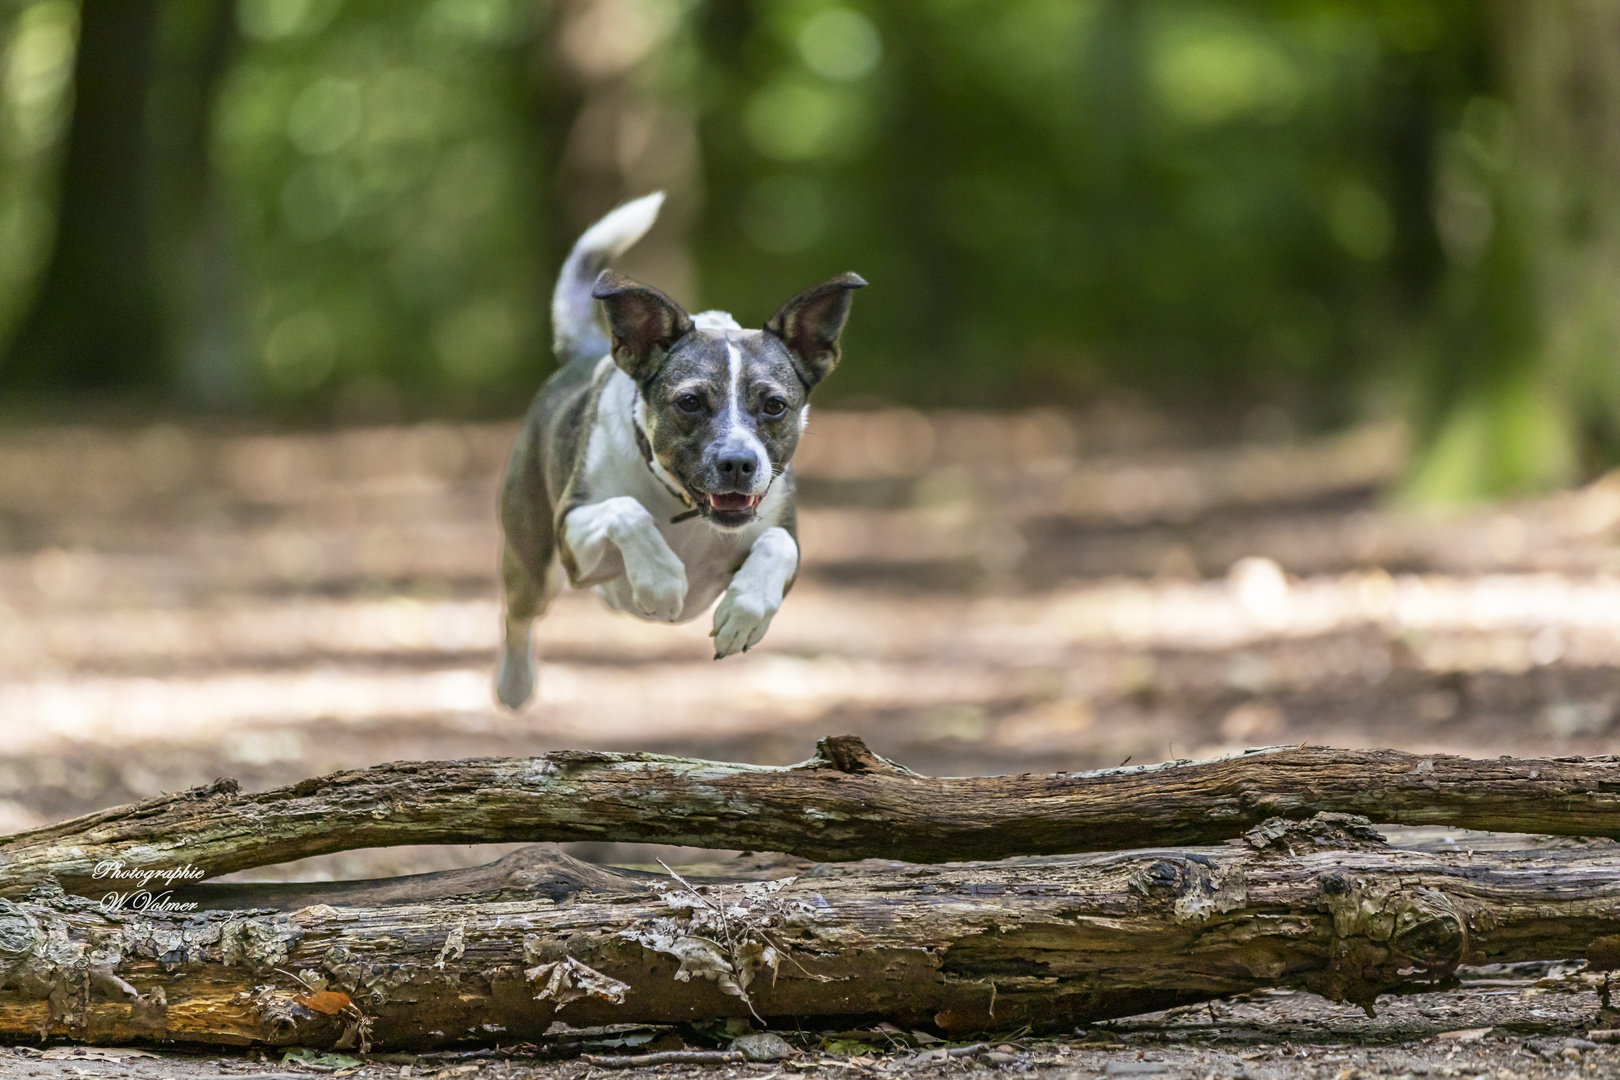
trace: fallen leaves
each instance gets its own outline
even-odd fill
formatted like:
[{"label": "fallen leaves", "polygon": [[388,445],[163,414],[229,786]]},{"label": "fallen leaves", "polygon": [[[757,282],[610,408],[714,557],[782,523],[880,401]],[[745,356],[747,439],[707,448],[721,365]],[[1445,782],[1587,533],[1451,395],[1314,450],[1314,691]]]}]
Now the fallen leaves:
[{"label": "fallen leaves", "polygon": [[559,960],[534,966],[525,970],[525,977],[530,983],[543,984],[535,995],[537,1001],[551,1000],[559,1010],[571,1002],[587,997],[595,997],[613,1004],[622,1004],[629,985],[595,970],[571,957],[564,957]]},{"label": "fallen leaves", "polygon": [[770,970],[773,982],[785,955],[772,938],[771,931],[787,925],[802,925],[814,921],[815,911],[803,901],[784,902],[775,895],[796,878],[749,882],[730,891],[711,885],[693,886],[665,864],[665,869],[679,886],[665,891],[661,898],[675,917],[651,919],[646,928],[624,932],[626,936],[648,949],[676,957],[680,964],[673,978],[686,983],[695,977],[712,980],[725,993],[742,999],[753,1010],[748,988],[759,971]]}]

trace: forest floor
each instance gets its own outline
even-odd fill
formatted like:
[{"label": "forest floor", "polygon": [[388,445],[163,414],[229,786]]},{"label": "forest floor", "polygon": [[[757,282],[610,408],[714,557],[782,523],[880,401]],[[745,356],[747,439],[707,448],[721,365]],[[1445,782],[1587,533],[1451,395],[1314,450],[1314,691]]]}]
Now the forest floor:
[{"label": "forest floor", "polygon": [[[1375,1077],[1476,1078],[1483,1080],[1555,1080],[1613,1076],[1620,1072],[1620,1046],[1587,1040],[1583,1026],[1599,1006],[1594,991],[1541,990],[1533,977],[1485,979],[1453,992],[1381,1000],[1375,1020],[1356,1007],[1331,1004],[1311,994],[1277,991],[1124,1020],[1069,1037],[993,1040],[968,1056],[948,1057],[948,1049],[908,1046],[907,1034],[876,1031],[785,1033],[797,1052],[777,1062],[720,1066],[666,1065],[625,1070],[600,1068],[581,1060],[549,1060],[533,1046],[415,1055],[315,1055],[287,1061],[281,1052],[197,1055],[178,1052],[57,1046],[46,1049],[0,1046],[0,1077],[126,1077],[136,1080],[254,1077],[264,1080],[304,1080],[323,1075],[370,1080],[416,1077],[475,1080],[605,1080],[610,1077],[769,1080],[806,1076],[820,1080],[885,1080],[894,1076],[950,1080],[1001,1074],[1038,1080],[1139,1077],[1145,1080],[1371,1080]],[[682,1042],[711,1045],[692,1033],[648,1028],[638,1033],[665,1046]],[[622,1040],[632,1032],[602,1032],[595,1041]]]},{"label": "forest floor", "polygon": [[[297,434],[180,426],[23,429],[0,434],[0,833],[233,775],[250,791],[386,760],[529,754],[566,747],[653,751],[780,765],[809,757],[820,735],[857,733],[877,752],[923,773],[962,774],[1071,770],[1213,755],[1252,745],[1303,742],[1489,756],[1610,753],[1620,740],[1620,476],[1541,499],[1435,515],[1395,509],[1386,495],[1407,454],[1400,429],[1374,426],[1319,440],[1205,445],[1152,416],[1102,407],[1084,416],[818,412],[798,456],[803,574],[761,647],[715,664],[704,620],[672,629],[609,613],[589,594],[564,594],[535,634],[542,662],[537,702],[517,715],[495,708],[488,690],[499,625],[494,491],[512,425],[437,425]],[[1082,1041],[1027,1042],[942,1064],[882,1045],[727,1071],[740,1077],[816,1069],[827,1075],[1005,1069],[1148,1076],[1156,1061],[1185,1076],[1525,1075],[1609,1075],[1620,1057],[1581,1040],[1597,1014],[1591,989],[1549,990],[1521,971],[1518,983],[1381,1002],[1377,1020],[1304,994],[1260,997],[1178,1017],[1141,1018]],[[218,1058],[49,1059],[20,1046],[0,1051],[0,1076],[311,1074],[312,1066]],[[372,877],[486,863],[510,848],[483,846],[353,851],[237,876],[286,880]],[[568,844],[571,854],[624,865],[727,854]],[[525,1075],[523,1060],[423,1060],[411,1075]],[[584,1075],[578,1062],[545,1066],[552,1074]],[[1444,1032],[1487,1027],[1489,1036],[1438,1038]]]}]

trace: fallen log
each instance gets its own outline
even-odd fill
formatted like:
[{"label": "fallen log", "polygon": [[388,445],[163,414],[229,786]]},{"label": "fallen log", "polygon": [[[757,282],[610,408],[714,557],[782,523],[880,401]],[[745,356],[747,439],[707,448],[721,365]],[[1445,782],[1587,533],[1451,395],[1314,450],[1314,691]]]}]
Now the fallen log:
[{"label": "fallen log", "polygon": [[262,911],[160,913],[113,910],[46,885],[25,901],[0,900],[0,1038],[62,1037],[110,1043],[147,1039],[206,1044],[422,1049],[490,1042],[539,1041],[558,1016],[574,1026],[755,1016],[775,1026],[841,1024],[875,1018],[949,1034],[1024,1027],[1050,1030],[1272,986],[1299,987],[1371,1007],[1379,993],[1443,986],[1458,965],[1591,955],[1604,967],[1620,963],[1620,853],[1610,849],[1444,855],[1387,848],[1364,823],[1321,816],[1303,823],[1269,822],[1224,846],[930,866],[910,864],[820,866],[800,879],[721,886],[627,877],[565,899]]},{"label": "fallen log", "polygon": [[0,840],[0,896],[19,897],[49,876],[69,891],[100,895],[96,867],[117,862],[144,867],[192,867],[203,877],[343,850],[404,844],[607,840],[779,851],[828,862],[880,858],[927,862],[1220,842],[1272,817],[1300,819],[1322,811],[1362,814],[1377,822],[1598,837],[1620,837],[1620,762],[1613,758],[1493,759],[1310,747],[1268,748],[1222,759],[1051,775],[945,778],[919,776],[870,752],[858,738],[824,738],[814,759],[791,767],[741,765],[661,756],[569,751],[532,758],[400,763],[338,773],[258,794],[242,794],[233,781],[91,814]]}]

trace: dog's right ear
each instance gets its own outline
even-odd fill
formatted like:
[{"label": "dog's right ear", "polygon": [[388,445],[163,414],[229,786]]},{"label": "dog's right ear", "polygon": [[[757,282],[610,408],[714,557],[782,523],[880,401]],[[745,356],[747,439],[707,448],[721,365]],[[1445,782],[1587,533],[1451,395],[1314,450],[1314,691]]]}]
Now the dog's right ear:
[{"label": "dog's right ear", "polygon": [[640,284],[612,270],[604,270],[597,279],[591,295],[602,302],[612,337],[612,355],[617,365],[638,383],[642,383],[655,372],[670,348],[694,327],[691,319],[677,303],[660,291]]}]

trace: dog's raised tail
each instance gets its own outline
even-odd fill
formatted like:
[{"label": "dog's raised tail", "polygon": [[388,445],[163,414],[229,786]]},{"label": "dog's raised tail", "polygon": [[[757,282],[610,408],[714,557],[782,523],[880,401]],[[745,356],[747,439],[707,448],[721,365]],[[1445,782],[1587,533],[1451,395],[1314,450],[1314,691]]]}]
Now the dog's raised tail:
[{"label": "dog's raised tail", "polygon": [[654,223],[664,200],[664,192],[655,192],[618,207],[593,224],[576,242],[562,267],[553,293],[552,318],[555,353],[559,361],[565,363],[580,357],[599,357],[609,352],[610,344],[595,317],[592,291],[596,278],[610,260],[622,254],[644,236]]}]

